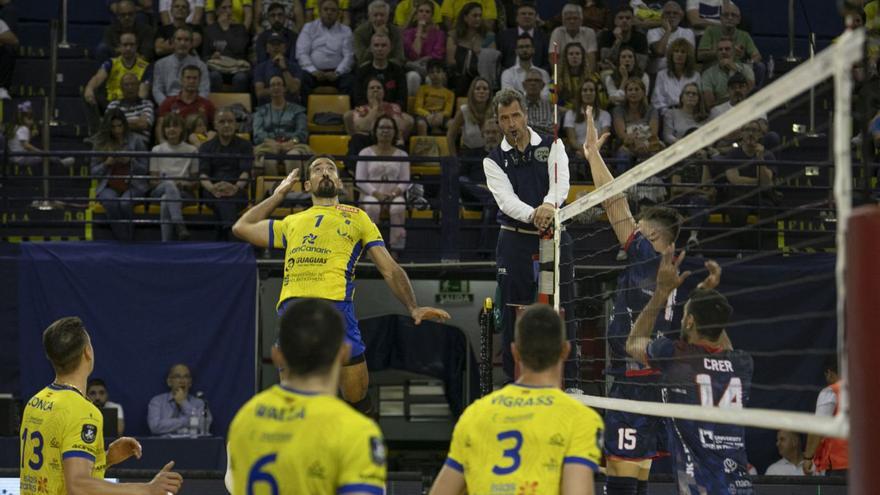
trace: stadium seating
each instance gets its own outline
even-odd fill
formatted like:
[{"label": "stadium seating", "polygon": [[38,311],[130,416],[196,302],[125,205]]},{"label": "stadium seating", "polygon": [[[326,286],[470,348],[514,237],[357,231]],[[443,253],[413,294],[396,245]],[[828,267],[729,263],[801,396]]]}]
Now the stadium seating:
[{"label": "stadium seating", "polygon": [[[307,118],[308,132],[313,133],[336,134],[344,132],[344,126],[342,123],[342,117],[347,111],[351,109],[351,104],[349,95],[333,95],[311,94],[308,99],[307,112]],[[322,125],[315,123],[315,115],[321,113],[327,113],[338,114],[341,122],[337,125]]]}]

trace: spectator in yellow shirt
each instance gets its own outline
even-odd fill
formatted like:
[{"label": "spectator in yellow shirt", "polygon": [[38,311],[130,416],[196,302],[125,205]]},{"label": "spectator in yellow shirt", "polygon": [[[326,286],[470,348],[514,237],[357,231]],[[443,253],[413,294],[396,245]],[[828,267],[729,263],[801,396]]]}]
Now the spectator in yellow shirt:
[{"label": "spectator in yellow shirt", "polygon": [[420,86],[416,96],[414,113],[416,114],[417,135],[427,135],[431,133],[445,133],[450,118],[452,117],[455,99],[454,93],[446,88],[447,77],[444,62],[433,59],[427,63],[428,83]]}]

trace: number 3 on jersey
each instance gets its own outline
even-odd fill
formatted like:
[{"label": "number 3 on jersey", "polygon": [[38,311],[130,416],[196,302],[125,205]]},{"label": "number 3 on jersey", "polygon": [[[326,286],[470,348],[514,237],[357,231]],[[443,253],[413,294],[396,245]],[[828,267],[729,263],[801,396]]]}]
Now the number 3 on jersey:
[{"label": "number 3 on jersey", "polygon": [[498,442],[504,442],[511,439],[515,442],[513,446],[504,450],[502,456],[511,459],[510,465],[505,467],[497,465],[492,468],[493,474],[500,475],[505,475],[513,473],[520,467],[521,461],[520,451],[523,444],[523,437],[521,432],[517,430],[510,430],[499,433],[497,436]]},{"label": "number 3 on jersey", "polygon": [[[725,390],[717,404],[717,407],[727,409],[742,409],[742,384],[740,378],[736,377],[731,377]],[[700,396],[701,406],[706,407],[713,407],[715,406],[711,376],[707,374],[696,374],[696,381]]]}]

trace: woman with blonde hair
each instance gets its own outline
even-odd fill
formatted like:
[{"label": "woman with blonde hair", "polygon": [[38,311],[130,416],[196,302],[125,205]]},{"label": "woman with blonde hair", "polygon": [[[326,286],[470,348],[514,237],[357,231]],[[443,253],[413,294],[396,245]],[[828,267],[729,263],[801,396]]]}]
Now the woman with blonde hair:
[{"label": "woman with blonde hair", "polygon": [[695,68],[696,63],[693,45],[685,39],[679,38],[672,42],[667,51],[667,67],[657,73],[654,90],[651,100],[652,106],[662,113],[667,109],[678,104],[682,89],[689,84],[700,84],[700,74]]},{"label": "woman with blonde hair", "polygon": [[585,114],[587,107],[591,108],[598,136],[610,131],[612,123],[611,115],[601,108],[599,98],[601,83],[588,78],[582,82],[579,93],[575,97],[572,108],[565,113],[563,124],[564,135],[567,141],[567,147],[571,150],[581,159],[585,159],[582,146],[586,138],[586,121]]},{"label": "woman with blonde hair", "polygon": [[478,76],[472,81],[467,94],[467,103],[462,104],[449,126],[447,133],[449,152],[450,156],[460,154],[466,156],[483,156],[485,144],[481,128],[487,117],[491,112],[492,91],[488,80]]},{"label": "woman with blonde hair", "polygon": [[699,126],[705,121],[706,117],[705,111],[702,107],[702,97],[699,85],[696,83],[688,83],[683,88],[680,94],[679,103],[676,107],[667,109],[663,116],[663,140],[665,144],[670,145],[676,142],[687,134],[690,130]]},{"label": "woman with blonde hair", "polygon": [[[590,65],[585,48],[578,42],[572,42],[565,45],[559,60],[559,104],[568,110],[576,109],[574,102],[582,87],[583,82],[589,79],[599,82],[598,75],[594,72],[595,68]],[[608,99],[603,87],[599,102],[603,108],[607,105]]]}]

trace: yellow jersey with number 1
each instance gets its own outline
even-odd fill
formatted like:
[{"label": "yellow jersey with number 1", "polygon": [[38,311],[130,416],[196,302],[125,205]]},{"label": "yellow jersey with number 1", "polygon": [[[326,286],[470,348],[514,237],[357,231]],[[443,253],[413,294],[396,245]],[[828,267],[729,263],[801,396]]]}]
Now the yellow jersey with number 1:
[{"label": "yellow jersey with number 1", "polygon": [[364,210],[346,205],[314,206],[304,211],[288,216],[281,220],[270,220],[269,231],[269,246],[285,249],[285,266],[278,306],[288,298],[318,298],[336,301],[351,301],[354,294],[355,267],[362,254],[374,246],[385,244],[379,231]]},{"label": "yellow jersey with number 1", "polygon": [[80,457],[93,461],[92,477],[102,479],[106,468],[106,458],[103,435],[103,417],[100,411],[75,388],[52,383],[30,399],[24,409],[20,433],[21,470],[20,475],[20,494],[25,495],[67,495],[62,466],[63,460],[73,457]]},{"label": "yellow jersey with number 1", "polygon": [[467,408],[455,427],[446,465],[463,473],[469,494],[528,495],[559,493],[563,467],[567,464],[580,464],[597,471],[601,457],[603,441],[603,421],[597,413],[554,387],[530,387],[517,384],[511,384],[477,401]]},{"label": "yellow jersey with number 1", "polygon": [[239,410],[230,426],[228,438],[229,462],[233,483],[232,495],[307,494],[327,494],[357,492],[384,494],[386,474],[384,443],[378,426],[375,422],[359,413],[337,397],[298,391],[277,385],[256,395]]}]

